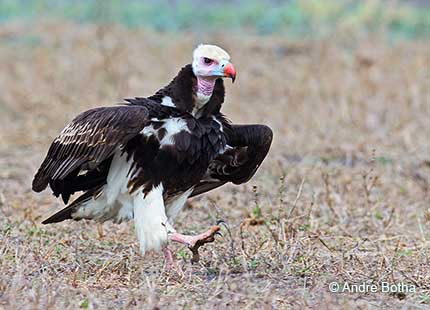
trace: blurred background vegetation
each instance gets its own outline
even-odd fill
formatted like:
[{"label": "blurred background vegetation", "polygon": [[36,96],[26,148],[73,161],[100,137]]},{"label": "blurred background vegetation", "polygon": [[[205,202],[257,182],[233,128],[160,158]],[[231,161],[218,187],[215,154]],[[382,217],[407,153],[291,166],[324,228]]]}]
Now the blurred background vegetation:
[{"label": "blurred background vegetation", "polygon": [[160,1],[152,0],[70,0],[0,0],[0,23],[18,20],[31,23],[37,20],[65,19],[85,23],[116,23],[131,27],[142,27],[159,31],[193,31],[197,32],[218,31],[249,32],[263,35],[268,34],[286,34],[291,39],[322,38],[340,33],[360,38],[375,33],[385,33],[389,39],[413,39],[430,37],[430,1],[423,0],[405,1],[385,1],[369,0],[365,1],[347,0],[299,0],[281,1],[276,0],[264,1],[251,0],[247,1],[229,1],[221,0],[211,1],[187,0],[183,1],[169,0]]}]

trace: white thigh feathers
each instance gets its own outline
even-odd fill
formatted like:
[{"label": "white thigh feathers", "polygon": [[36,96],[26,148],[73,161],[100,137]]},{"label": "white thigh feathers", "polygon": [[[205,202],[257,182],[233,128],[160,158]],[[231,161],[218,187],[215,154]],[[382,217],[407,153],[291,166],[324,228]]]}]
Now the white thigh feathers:
[{"label": "white thigh feathers", "polygon": [[160,184],[152,189],[146,196],[140,191],[134,198],[134,218],[136,231],[139,241],[142,254],[149,250],[159,250],[167,243],[168,233],[172,233],[174,231],[167,219],[163,198],[163,186]]}]

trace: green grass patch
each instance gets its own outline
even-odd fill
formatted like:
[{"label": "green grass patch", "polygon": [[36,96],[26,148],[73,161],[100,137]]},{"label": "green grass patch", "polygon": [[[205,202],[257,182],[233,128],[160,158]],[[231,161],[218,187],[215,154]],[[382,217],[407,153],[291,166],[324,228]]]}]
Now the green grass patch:
[{"label": "green grass patch", "polygon": [[312,37],[322,37],[330,35],[340,30],[348,33],[363,34],[382,31],[394,38],[430,37],[430,6],[417,7],[405,2],[392,3],[385,1],[349,1],[333,0],[319,1],[315,0],[269,1],[259,1],[255,0],[238,2],[212,1],[203,2],[195,0],[174,1],[102,0],[77,0],[73,1],[59,0],[38,0],[28,1],[0,0],[0,23],[18,19],[31,22],[37,19],[62,18],[85,23],[117,23],[130,27],[144,27],[159,31],[249,31],[260,34],[286,34],[292,38]]}]

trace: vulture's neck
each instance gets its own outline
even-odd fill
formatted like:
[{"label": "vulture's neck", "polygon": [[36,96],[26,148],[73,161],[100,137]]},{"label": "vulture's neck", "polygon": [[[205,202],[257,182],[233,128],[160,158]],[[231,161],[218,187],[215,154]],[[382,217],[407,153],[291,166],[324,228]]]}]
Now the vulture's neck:
[{"label": "vulture's neck", "polygon": [[[149,98],[157,101],[163,104],[167,102],[165,105],[173,106],[179,110],[193,114],[197,118],[214,114],[220,111],[224,98],[225,93],[222,79],[208,79],[195,76],[192,69],[192,65],[188,64],[180,70],[176,77],[165,87]],[[167,96],[171,99],[166,99]]]},{"label": "vulture's neck", "polygon": [[216,79],[214,78],[208,78],[197,76],[196,91],[194,102],[194,105],[192,113],[193,115],[197,115],[202,109],[209,101],[213,93],[213,92],[215,85]]}]

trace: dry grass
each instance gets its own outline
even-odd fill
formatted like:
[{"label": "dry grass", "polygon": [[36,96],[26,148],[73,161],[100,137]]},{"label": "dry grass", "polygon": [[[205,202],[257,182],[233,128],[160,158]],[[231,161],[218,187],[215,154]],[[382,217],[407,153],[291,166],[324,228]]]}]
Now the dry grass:
[{"label": "dry grass", "polygon": [[[427,43],[411,42],[390,46],[377,39],[355,42],[341,41],[292,43],[282,37],[162,35],[113,27],[108,28],[59,23],[34,25],[30,28],[17,24],[2,25],[0,29],[0,272],[0,308],[177,308],[305,308],[402,306],[424,309],[430,302],[429,246],[430,242],[430,138],[430,50]],[[174,75],[182,64],[189,62],[192,46],[199,41],[216,42],[230,51],[239,73],[237,84],[227,86],[228,95],[224,111],[235,122],[256,122],[270,124],[275,134],[273,148],[256,177],[244,186],[228,186],[193,200],[180,217],[176,226],[179,231],[202,231],[221,217],[230,225],[223,238],[204,248],[201,263],[191,266],[187,249],[177,247],[183,274],[163,272],[162,256],[156,253],[140,257],[132,224],[103,224],[103,237],[92,222],[68,222],[44,227],[39,223],[61,205],[49,193],[37,194],[30,191],[31,179],[51,140],[74,115],[90,107],[113,104],[125,97],[150,94]],[[327,289],[330,281],[357,283],[364,281],[408,282],[417,285],[417,292],[410,294],[333,294]]]}]

